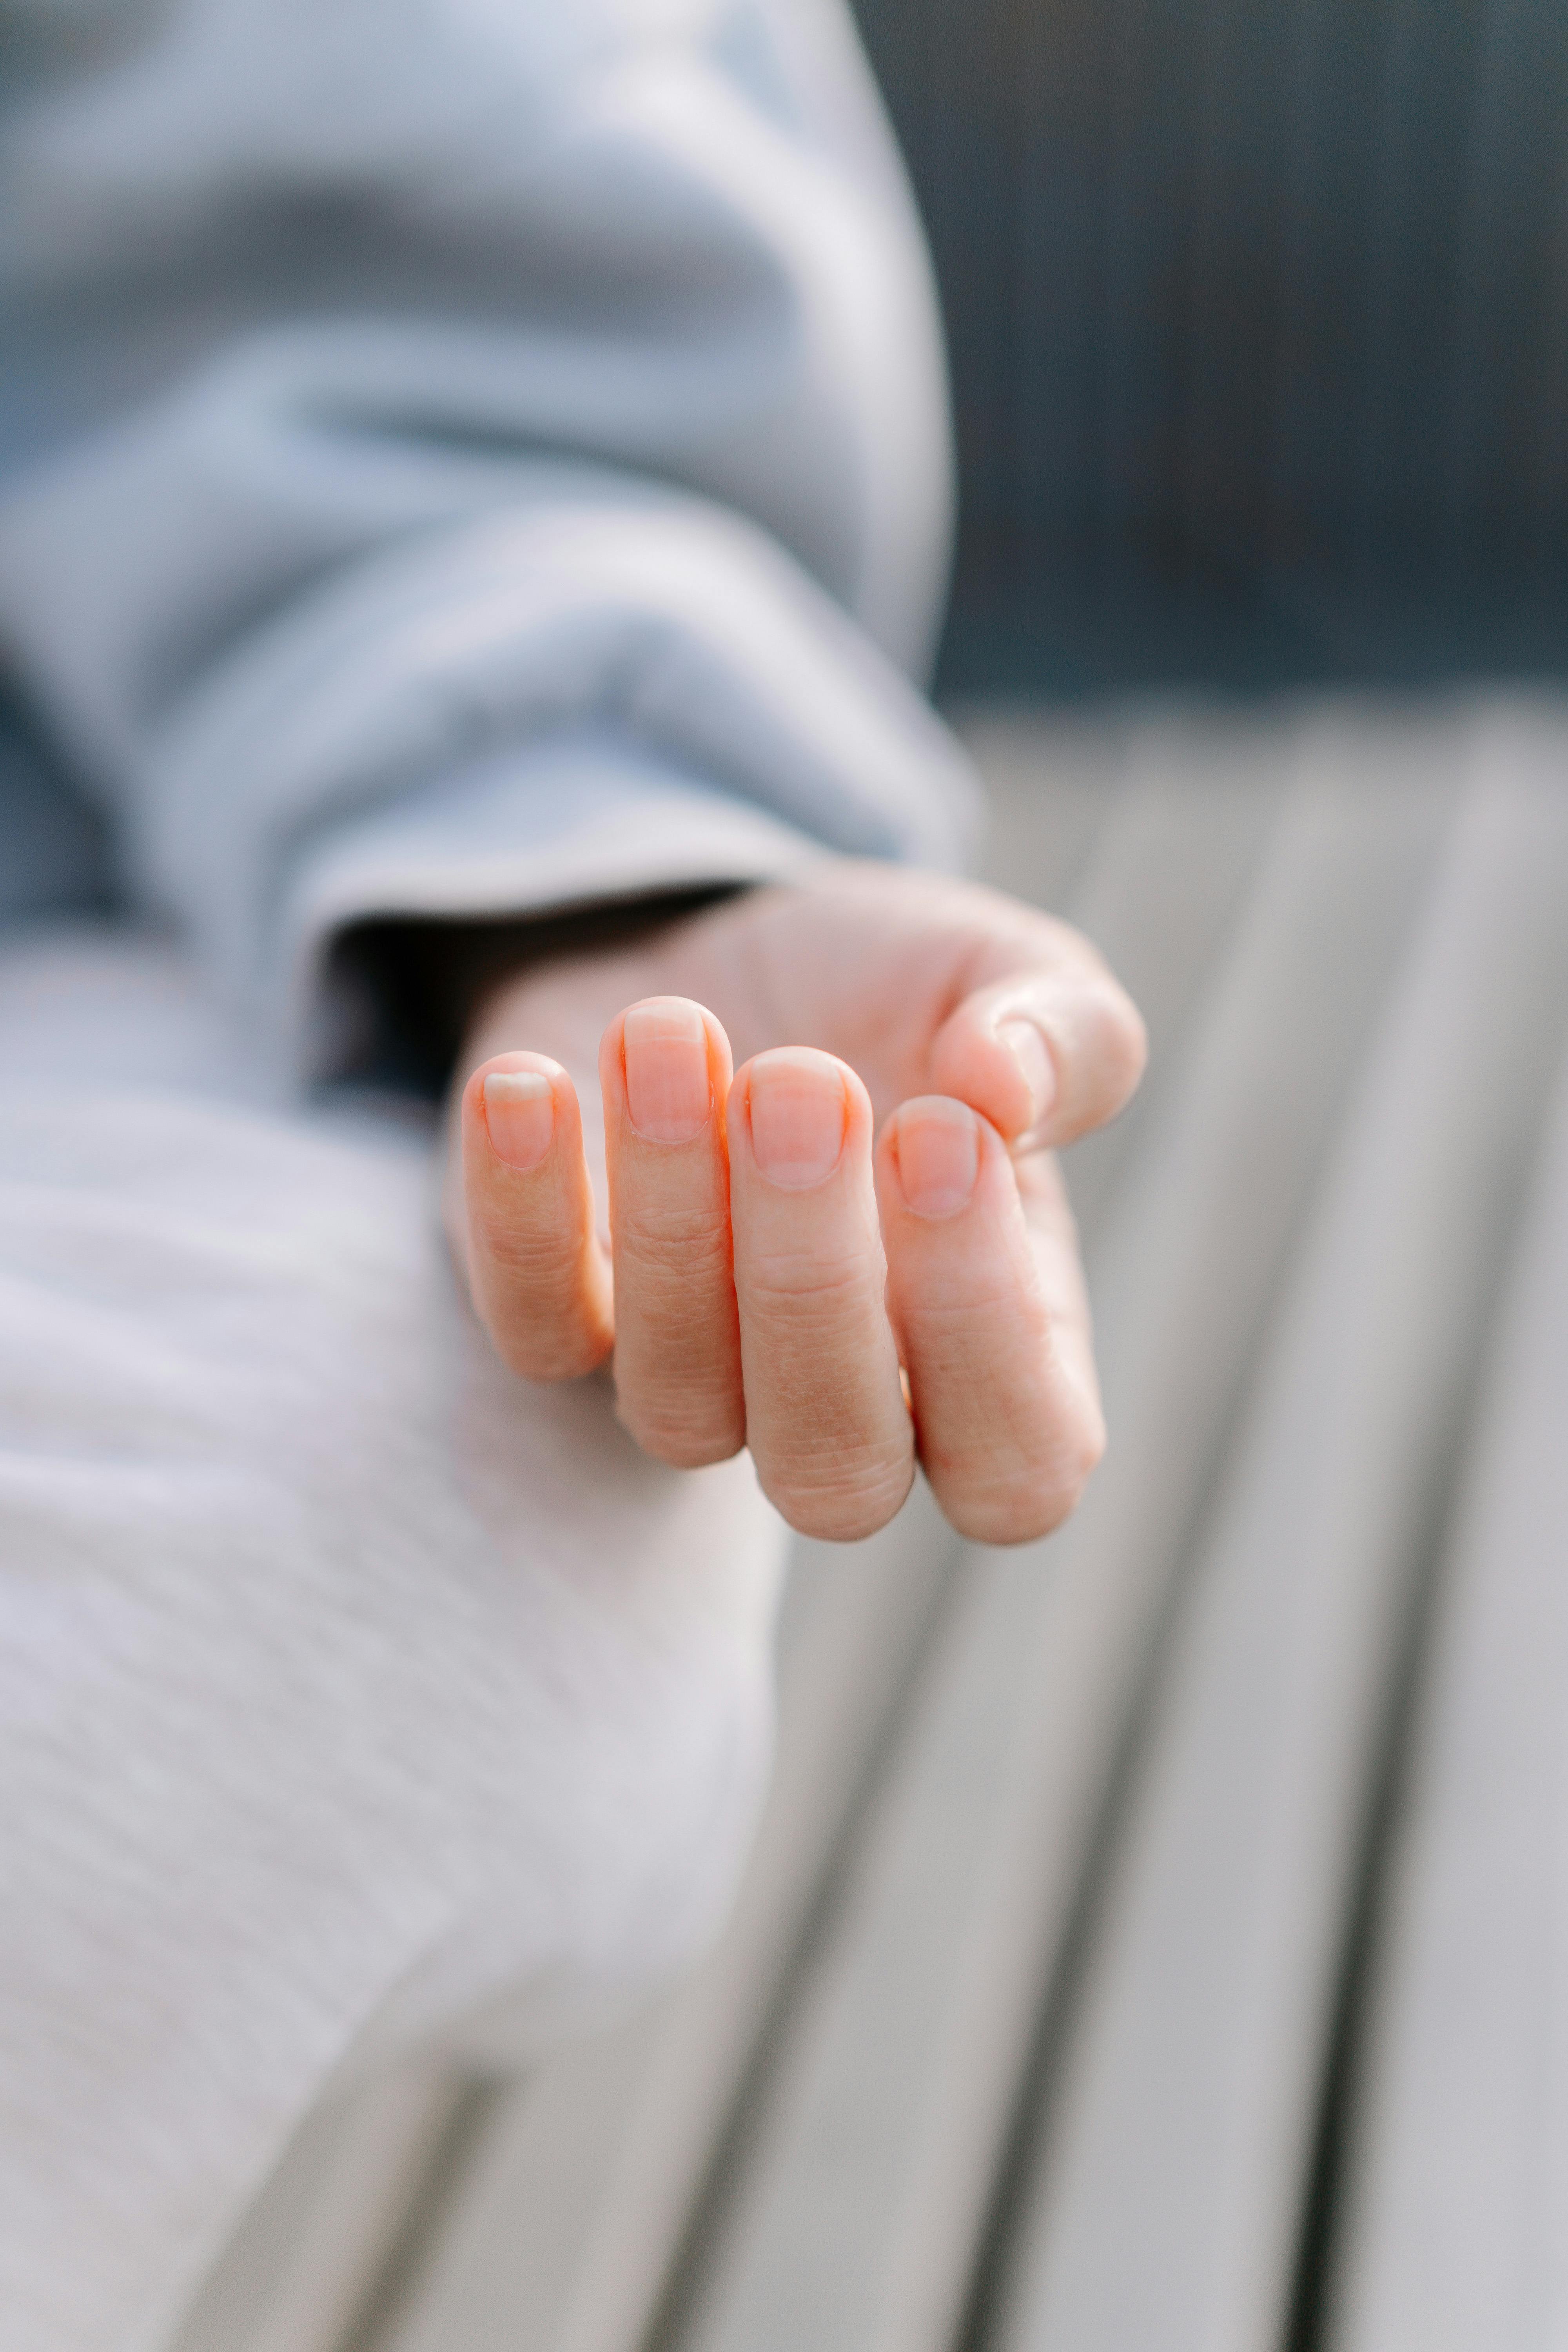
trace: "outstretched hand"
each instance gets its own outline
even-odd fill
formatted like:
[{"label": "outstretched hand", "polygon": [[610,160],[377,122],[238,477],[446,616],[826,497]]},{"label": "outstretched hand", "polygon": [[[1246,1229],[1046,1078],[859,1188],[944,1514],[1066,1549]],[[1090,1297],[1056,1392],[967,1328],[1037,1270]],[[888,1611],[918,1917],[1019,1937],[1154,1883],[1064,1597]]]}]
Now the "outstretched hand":
[{"label": "outstretched hand", "polygon": [[817,1537],[858,1538],[890,1519],[910,1490],[917,1454],[946,1517],[966,1537],[1005,1543],[1042,1535],[1070,1512],[1104,1444],[1089,1317],[1071,1216],[1053,1152],[1119,1111],[1139,1081],[1145,1050],[1140,1017],[1089,944],[1068,928],[992,891],[890,868],[843,862],[797,887],[757,891],[678,924],[646,946],[560,960],[510,981],[481,1007],[460,1065],[446,1214],[478,1310],[504,1361],[531,1381],[571,1379],[612,1360],[620,1417],[647,1452],[680,1466],[713,1463],[750,1445],[762,1486],[791,1525]]}]

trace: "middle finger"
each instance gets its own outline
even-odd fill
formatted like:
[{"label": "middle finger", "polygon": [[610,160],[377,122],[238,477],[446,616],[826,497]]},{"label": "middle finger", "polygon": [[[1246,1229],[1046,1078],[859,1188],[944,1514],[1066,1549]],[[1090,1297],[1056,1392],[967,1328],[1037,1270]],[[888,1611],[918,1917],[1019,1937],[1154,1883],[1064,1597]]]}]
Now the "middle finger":
[{"label": "middle finger", "polygon": [[763,1487],[793,1527],[809,1535],[849,1541],[871,1533],[897,1513],[913,1480],[913,1436],[884,1302],[885,1269],[871,1171],[872,1107],[856,1073],[828,1054],[788,1046],[759,1055],[738,1074],[730,1097],[731,1197],[735,1287],[739,1302],[748,1439]]}]

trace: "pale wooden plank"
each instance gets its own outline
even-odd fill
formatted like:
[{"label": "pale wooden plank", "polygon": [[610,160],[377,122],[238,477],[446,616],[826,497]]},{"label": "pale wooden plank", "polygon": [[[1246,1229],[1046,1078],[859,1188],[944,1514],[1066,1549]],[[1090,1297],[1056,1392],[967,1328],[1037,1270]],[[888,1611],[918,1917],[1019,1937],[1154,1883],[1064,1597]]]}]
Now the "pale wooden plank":
[{"label": "pale wooden plank", "polygon": [[1294,726],[1289,714],[1238,718],[1180,707],[1142,717],[1126,734],[1124,780],[1080,871],[1069,908],[1073,921],[1096,943],[1142,1012],[1148,1030],[1150,1063],[1144,1085],[1128,1112],[1066,1155],[1068,1180],[1081,1235],[1088,1243],[1147,1126],[1159,1120],[1165,1087],[1179,1082],[1181,1040],[1204,994],[1223,969],[1224,951],[1279,815],[1280,783],[1293,758]]},{"label": "pale wooden plank", "polygon": [[1125,782],[1133,728],[1119,714],[1047,714],[1030,707],[974,703],[948,713],[980,770],[988,793],[988,822],[982,859],[982,877],[995,887],[1025,896],[1040,906],[1058,909],[1072,895]]},{"label": "pale wooden plank", "polygon": [[1091,2343],[1104,2352],[1264,2352],[1287,2319],[1312,2137],[1364,1808],[1436,1496],[1441,1492],[1505,1226],[1568,1009],[1568,802],[1542,782],[1542,746],[1529,728],[1497,719],[1480,724],[1476,781],[1345,1121],[1327,1185],[1296,1270],[1161,1694],[1084,2007],[1024,2216],[999,2352],[1054,2352]]},{"label": "pale wooden plank", "polygon": [[339,2352],[396,2247],[465,2092],[463,2083],[437,2061],[423,2060],[401,2066],[353,2092],[330,2096],[306,2120],[183,2326],[171,2352]]},{"label": "pale wooden plank", "polygon": [[837,1927],[819,1955],[725,2232],[673,2340],[706,2352],[783,2352],[786,2346],[921,2352],[950,2340],[1023,2057],[1182,1527],[1190,1517],[1296,1213],[1427,863],[1437,813],[1430,793],[1346,782],[1346,742],[1331,730],[1305,746],[1276,840],[1208,1017],[1096,1254],[1097,1308],[1117,1464],[1049,1552],[971,1557],[960,1611]]},{"label": "pale wooden plank", "polygon": [[1341,2201],[1344,2245],[1326,2340],[1338,2352],[1542,2352],[1568,2341],[1568,1065],[1559,1079],[1554,1129],[1510,1283],[1510,1304],[1438,1618],[1435,1664],[1415,1748],[1367,2040],[1368,2062]]}]

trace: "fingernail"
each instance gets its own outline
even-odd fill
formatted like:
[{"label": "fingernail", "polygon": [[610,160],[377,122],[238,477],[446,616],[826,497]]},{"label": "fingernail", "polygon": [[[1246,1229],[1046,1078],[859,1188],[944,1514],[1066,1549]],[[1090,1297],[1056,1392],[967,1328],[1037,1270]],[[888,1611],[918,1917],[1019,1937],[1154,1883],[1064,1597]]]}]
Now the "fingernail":
[{"label": "fingernail", "polygon": [[486,1123],[493,1148],[502,1160],[519,1170],[531,1169],[543,1160],[553,1139],[555,1115],[552,1085],[547,1076],[532,1071],[492,1071],[486,1076],[483,1087]]},{"label": "fingernail", "polygon": [[946,1218],[963,1207],[972,1197],[979,1171],[979,1133],[974,1113],[956,1098],[934,1097],[904,1108],[899,1116],[896,1136],[896,1163],[906,1204],[914,1213],[927,1218]]},{"label": "fingernail", "polygon": [[828,1057],[805,1049],[782,1048],[762,1055],[752,1065],[749,1089],[750,1122],[754,1158],[763,1175],[784,1189],[806,1189],[824,1182],[837,1166],[842,1150],[846,1121],[845,1094],[838,1070]]},{"label": "fingernail", "polygon": [[627,1108],[633,1128],[643,1138],[667,1143],[692,1140],[706,1127],[712,1108],[705,1025],[698,1007],[678,999],[650,1001],[632,1007],[624,1017],[623,1029]]},{"label": "fingernail", "polygon": [[1005,1020],[998,1028],[998,1036],[1010,1051],[1028,1087],[1033,1106],[1028,1126],[1036,1126],[1048,1112],[1056,1100],[1057,1082],[1055,1068],[1042,1033],[1031,1020],[1015,1018]]}]

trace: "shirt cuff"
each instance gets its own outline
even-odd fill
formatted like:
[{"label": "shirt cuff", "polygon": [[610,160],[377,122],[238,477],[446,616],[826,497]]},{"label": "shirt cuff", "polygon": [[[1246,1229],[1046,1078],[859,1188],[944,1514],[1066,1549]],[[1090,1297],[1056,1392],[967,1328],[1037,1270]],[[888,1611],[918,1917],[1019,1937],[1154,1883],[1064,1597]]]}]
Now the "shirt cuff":
[{"label": "shirt cuff", "polygon": [[318,1084],[384,1062],[389,1010],[342,950],[346,936],[365,924],[401,918],[458,923],[501,917],[522,921],[700,890],[788,879],[827,856],[822,842],[761,807],[686,777],[634,744],[567,739],[509,750],[430,789],[319,835],[300,856],[291,877],[281,924],[283,985],[276,1034],[289,1081]]}]

